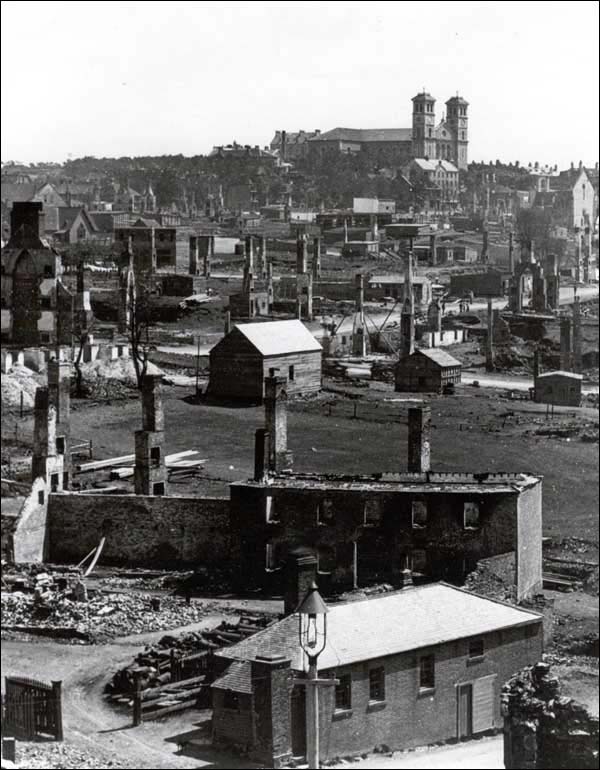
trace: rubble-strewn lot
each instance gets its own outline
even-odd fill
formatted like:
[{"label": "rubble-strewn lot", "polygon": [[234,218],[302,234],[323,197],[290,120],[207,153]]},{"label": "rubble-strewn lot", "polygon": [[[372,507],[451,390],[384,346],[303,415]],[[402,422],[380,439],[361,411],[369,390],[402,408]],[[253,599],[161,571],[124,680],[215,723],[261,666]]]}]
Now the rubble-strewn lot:
[{"label": "rubble-strewn lot", "polygon": [[188,604],[182,599],[163,595],[158,597],[143,593],[121,592],[90,588],[74,574],[68,576],[32,570],[32,574],[15,573],[4,576],[1,600],[1,616],[3,631],[42,633],[59,638],[76,639],[85,642],[101,642],[116,637],[175,628],[198,622],[215,611],[215,606],[195,601]]},{"label": "rubble-strewn lot", "polygon": [[[17,744],[15,767],[45,770],[47,768],[75,769],[84,768],[134,768],[138,765],[131,760],[124,761],[112,754],[99,753],[95,750],[86,751],[79,747],[75,747],[67,742],[59,743],[47,743],[43,744],[32,742],[19,742]],[[14,765],[6,763],[7,768]],[[4,768],[5,764],[3,760],[2,767]]]}]

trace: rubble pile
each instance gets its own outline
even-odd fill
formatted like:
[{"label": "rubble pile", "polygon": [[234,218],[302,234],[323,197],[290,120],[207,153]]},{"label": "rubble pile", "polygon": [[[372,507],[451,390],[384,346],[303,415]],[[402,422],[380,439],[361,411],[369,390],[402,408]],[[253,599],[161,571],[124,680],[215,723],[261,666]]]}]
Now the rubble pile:
[{"label": "rubble pile", "polygon": [[209,631],[191,632],[175,636],[166,634],[156,645],[147,647],[143,652],[139,653],[130,665],[116,672],[111,680],[106,686],[106,693],[119,703],[122,695],[130,696],[138,676],[143,689],[158,688],[171,682],[172,662],[198,653],[211,652],[236,643],[265,628],[277,619],[274,615],[252,613],[240,610],[238,619],[234,621],[223,621],[215,628]]},{"label": "rubble pile", "polygon": [[179,599],[171,597],[158,598],[147,594],[130,594],[91,589],[76,575],[58,576],[45,572],[40,572],[34,575],[9,575],[3,577],[3,589],[1,599],[1,615],[3,630],[34,632],[44,631],[50,635],[78,638],[85,641],[98,642],[116,637],[175,628],[188,624],[196,623],[214,611],[214,606],[198,602],[188,604]]},{"label": "rubble pile", "polygon": [[469,591],[491,599],[510,602],[516,602],[516,586],[508,584],[497,574],[490,569],[482,559],[477,565],[474,571],[469,574],[465,581],[464,588]]},{"label": "rubble pile", "polygon": [[585,770],[598,767],[598,716],[591,714],[585,705],[561,694],[561,683],[547,662],[542,662],[517,674],[503,687],[502,700],[502,709],[505,720],[505,746],[509,748],[505,755],[505,767],[510,768],[578,768]]},{"label": "rubble pile", "polygon": [[113,753],[104,756],[100,755],[97,747],[91,752],[74,746],[66,742],[49,742],[45,743],[33,742],[24,742],[18,741],[16,747],[16,764],[11,767],[39,769],[44,770],[48,768],[99,768],[133,768],[137,766],[138,762],[118,760]]}]

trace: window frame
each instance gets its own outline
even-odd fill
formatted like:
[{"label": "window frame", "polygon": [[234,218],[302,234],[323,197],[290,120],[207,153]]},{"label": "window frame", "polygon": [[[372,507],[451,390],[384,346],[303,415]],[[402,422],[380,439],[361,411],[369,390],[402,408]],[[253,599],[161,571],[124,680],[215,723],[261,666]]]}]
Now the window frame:
[{"label": "window frame", "polygon": [[427,654],[419,656],[419,664],[418,668],[419,680],[419,692],[429,692],[435,689],[435,656],[432,652]]},{"label": "window frame", "polygon": [[[375,704],[384,703],[386,700],[385,666],[381,665],[369,669],[369,704]],[[373,692],[374,687],[380,689],[379,697]],[[379,681],[374,681],[374,675],[379,677]]]},{"label": "window frame", "polygon": [[[468,640],[468,648],[467,652],[469,661],[479,661],[485,657],[485,642],[483,637],[474,637]],[[474,649],[476,650],[474,653]]]},{"label": "window frame", "polygon": [[[429,512],[427,502],[426,500],[417,500],[411,500],[411,519],[412,529],[416,529],[421,530],[426,529],[429,522]],[[415,518],[415,505],[423,506],[424,510],[425,523],[423,524],[418,523]]]},{"label": "window frame", "polygon": [[[347,712],[352,710],[352,677],[351,673],[348,673],[335,676],[339,683],[335,685],[334,700],[334,713],[340,713]],[[343,705],[338,705],[339,694],[343,696],[345,700]]]},{"label": "window frame", "polygon": [[[481,507],[479,502],[470,500],[463,502],[463,526],[464,530],[475,531],[479,530],[481,527]],[[477,525],[468,524],[467,521],[467,506],[472,506],[477,512]]]}]

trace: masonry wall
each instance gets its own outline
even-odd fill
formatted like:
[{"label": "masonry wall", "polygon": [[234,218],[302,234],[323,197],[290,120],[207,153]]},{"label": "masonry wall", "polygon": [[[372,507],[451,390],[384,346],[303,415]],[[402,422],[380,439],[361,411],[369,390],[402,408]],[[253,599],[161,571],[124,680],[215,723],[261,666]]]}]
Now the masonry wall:
[{"label": "masonry wall", "polygon": [[[319,570],[325,573],[318,583],[324,591],[333,586],[348,586],[352,584],[354,549],[353,540],[358,542],[358,585],[397,578],[409,559],[425,554],[424,572],[438,579],[460,579],[473,568],[479,559],[512,551],[516,549],[518,494],[514,493],[447,493],[415,490],[397,491],[326,489],[298,485],[294,487],[291,480],[287,487],[266,486],[238,483],[231,486],[231,528],[239,533],[244,582],[269,589],[278,579],[279,574],[265,571],[267,544],[272,546],[276,563],[282,566],[290,550],[302,545],[315,550],[319,556]],[[464,502],[478,502],[480,506],[480,527],[474,530],[464,528]],[[412,501],[426,502],[429,518],[425,528],[413,528]],[[266,519],[267,495],[272,498],[270,520]],[[535,561],[526,568],[534,575]],[[534,509],[536,502],[532,497],[528,503]]]},{"label": "masonry wall", "polygon": [[238,693],[239,709],[226,708],[226,699],[224,690],[212,688],[212,702],[213,712],[212,721],[213,739],[217,744],[221,742],[244,751],[250,748],[254,742],[252,695]]},{"label": "masonry wall", "polygon": [[49,557],[51,561],[78,562],[97,546],[102,536],[107,535],[102,557],[104,564],[153,565],[218,565],[222,568],[235,562],[237,549],[229,525],[229,500],[222,498],[160,497],[125,495],[52,494],[49,498],[48,513],[48,535]]},{"label": "masonry wall", "polygon": [[48,498],[46,483],[43,478],[39,477],[34,480],[30,493],[25,499],[19,515],[18,521],[12,535],[12,549],[15,563],[43,562],[47,551],[47,520]]},{"label": "masonry wall", "polygon": [[516,553],[517,584],[518,588],[517,595],[518,600],[542,591],[542,485],[538,484],[531,488],[524,490],[519,497],[518,505],[517,534],[520,547]]},{"label": "masonry wall", "polygon": [[[383,743],[393,750],[409,748],[457,738],[457,685],[471,683],[480,678],[495,675],[493,691],[494,697],[492,729],[501,729],[503,722],[501,712],[500,695],[503,684],[517,671],[524,660],[530,665],[538,661],[542,654],[542,622],[533,625],[498,631],[484,636],[485,655],[476,661],[468,659],[468,639],[339,668],[334,671],[319,671],[322,676],[350,673],[352,677],[352,707],[350,711],[336,713],[333,688],[321,688],[321,759],[326,759],[372,751]],[[418,657],[428,654],[435,655],[435,690],[419,691]],[[385,702],[369,702],[369,669],[385,666]]]}]

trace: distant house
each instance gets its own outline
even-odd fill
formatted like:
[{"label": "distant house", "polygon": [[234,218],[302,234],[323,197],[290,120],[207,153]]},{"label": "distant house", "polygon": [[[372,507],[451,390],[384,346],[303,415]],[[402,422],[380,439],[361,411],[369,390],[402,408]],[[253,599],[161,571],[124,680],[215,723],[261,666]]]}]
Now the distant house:
[{"label": "distant house", "polygon": [[209,394],[221,398],[252,400],[261,401],[264,396],[264,380],[271,368],[277,368],[288,380],[287,395],[320,391],[322,378],[322,347],[299,320],[259,322],[236,325],[210,352],[210,376],[208,388]]},{"label": "distant house", "polygon": [[[115,242],[126,246],[131,238],[135,267],[143,271],[151,271],[165,269],[177,271],[177,231],[175,227],[163,227],[153,218],[138,217],[131,225],[119,226],[115,224],[114,233]],[[187,264],[184,269],[187,273]]]},{"label": "distant house", "polygon": [[458,384],[461,380],[461,362],[443,350],[436,348],[416,350],[410,357],[399,360],[396,366],[395,381],[395,391],[400,392],[426,392],[441,393],[445,385]]},{"label": "distant house", "polygon": [[552,371],[537,376],[534,387],[534,400],[539,403],[563,406],[573,406],[577,407],[581,405],[583,376],[572,372],[560,371]]},{"label": "distant house", "polygon": [[582,167],[562,172],[550,180],[551,186],[549,190],[535,192],[534,207],[552,211],[556,224],[560,224],[570,229],[593,226],[597,209],[597,194],[591,179],[586,169]]},{"label": "distant house", "polygon": [[414,158],[403,170],[403,175],[408,178],[412,186],[424,199],[428,208],[435,208],[439,206],[454,204],[458,203],[459,183],[459,174],[457,166],[447,160],[431,160],[427,158]]},{"label": "distant house", "polygon": [[284,161],[293,161],[306,156],[308,152],[308,140],[320,136],[320,130],[309,132],[302,130],[295,132],[288,132],[284,130],[277,130],[270,144],[270,150],[275,153],[278,153],[280,158]]},{"label": "distant house", "polygon": [[[390,274],[388,275],[373,275],[369,278],[365,292],[365,297],[369,300],[373,299],[376,300],[385,297],[392,297],[396,299],[403,299],[404,291],[405,276],[400,274]],[[426,307],[432,301],[432,283],[430,279],[425,276],[413,276],[412,282],[413,286],[414,303],[418,306]]]},{"label": "distant house", "polygon": [[[329,606],[326,645],[318,660],[320,678],[337,680],[335,685],[320,687],[320,761],[372,751],[374,747],[385,745],[394,750],[472,737],[503,728],[500,695],[503,684],[516,670],[540,661],[543,649],[543,627],[541,614],[481,597],[443,583],[432,583],[365,600]],[[263,767],[282,767],[293,757],[306,756],[306,700],[302,679],[306,678],[307,662],[299,641],[299,615],[293,614],[217,654],[231,665],[213,683],[213,741],[241,748]]]},{"label": "distant house", "polygon": [[[70,244],[94,239],[98,231],[94,221],[85,208],[81,207],[58,207],[56,210],[56,230],[53,231],[53,237],[57,240]],[[46,214],[46,227],[48,231],[49,211]]]},{"label": "distant house", "polygon": [[455,296],[461,297],[466,293],[472,292],[474,296],[487,296],[502,297],[506,292],[506,281],[505,276],[501,271],[494,268],[490,268],[484,271],[481,270],[469,273],[455,273],[451,275],[450,282],[450,293]]}]

